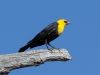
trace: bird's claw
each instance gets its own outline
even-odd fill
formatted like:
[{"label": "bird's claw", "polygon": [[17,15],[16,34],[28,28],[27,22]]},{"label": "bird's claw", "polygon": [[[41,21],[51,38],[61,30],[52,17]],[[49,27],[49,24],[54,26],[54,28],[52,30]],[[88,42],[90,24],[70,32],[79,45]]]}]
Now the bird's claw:
[{"label": "bird's claw", "polygon": [[60,51],[60,48],[50,48],[52,49],[48,48],[48,50],[52,52],[53,50],[57,50]]},{"label": "bird's claw", "polygon": [[59,49],[57,48],[52,48],[53,51],[54,49],[57,50]]},{"label": "bird's claw", "polygon": [[54,50],[59,50],[60,52],[60,48],[52,48],[52,50],[56,49]]}]

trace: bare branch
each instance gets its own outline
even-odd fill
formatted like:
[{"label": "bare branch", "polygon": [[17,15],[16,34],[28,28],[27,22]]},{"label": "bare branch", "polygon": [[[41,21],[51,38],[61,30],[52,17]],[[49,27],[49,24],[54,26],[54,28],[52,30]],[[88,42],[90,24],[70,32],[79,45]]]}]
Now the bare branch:
[{"label": "bare branch", "polygon": [[7,74],[12,70],[24,67],[33,66],[40,66],[38,65],[42,64],[47,61],[65,61],[73,59],[72,58],[66,49],[55,50],[49,51],[51,50],[43,49],[45,50],[41,49],[43,50],[35,50],[19,53],[10,54],[4,55],[0,55],[0,75],[6,75]]}]

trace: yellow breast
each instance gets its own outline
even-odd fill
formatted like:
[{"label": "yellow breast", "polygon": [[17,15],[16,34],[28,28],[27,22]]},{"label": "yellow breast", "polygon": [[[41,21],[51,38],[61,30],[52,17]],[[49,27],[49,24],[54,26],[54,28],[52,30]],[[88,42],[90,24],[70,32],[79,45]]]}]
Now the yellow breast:
[{"label": "yellow breast", "polygon": [[58,25],[58,35],[62,34],[62,33],[64,30],[64,26],[62,25]]}]

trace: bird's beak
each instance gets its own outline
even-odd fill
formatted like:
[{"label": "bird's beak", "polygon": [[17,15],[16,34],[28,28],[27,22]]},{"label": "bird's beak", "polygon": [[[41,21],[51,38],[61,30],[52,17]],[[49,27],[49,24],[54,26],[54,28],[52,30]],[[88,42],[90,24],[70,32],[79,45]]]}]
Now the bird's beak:
[{"label": "bird's beak", "polygon": [[67,22],[67,25],[71,23],[69,22]]}]

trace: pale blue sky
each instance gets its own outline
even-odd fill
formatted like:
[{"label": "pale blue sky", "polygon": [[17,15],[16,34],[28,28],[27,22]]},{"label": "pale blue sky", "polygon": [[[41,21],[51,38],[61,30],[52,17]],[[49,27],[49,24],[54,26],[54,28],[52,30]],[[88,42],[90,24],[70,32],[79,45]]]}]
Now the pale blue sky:
[{"label": "pale blue sky", "polygon": [[[100,58],[99,60],[100,54],[100,0],[58,0],[60,1],[56,0],[0,0],[0,51],[1,49],[0,54],[5,54],[16,53],[19,49],[19,48],[23,46],[30,40],[39,32],[45,27],[52,22],[53,22],[59,19],[64,18],[71,22],[71,24],[66,27],[63,34],[60,37],[50,43],[56,47],[68,49],[69,52],[73,58],[73,60],[72,61],[64,62],[47,62],[42,65],[35,67],[34,66],[20,69],[18,69],[11,71],[9,75],[100,75]],[[46,45],[38,47],[32,49],[44,49],[47,47],[45,46]]]}]

